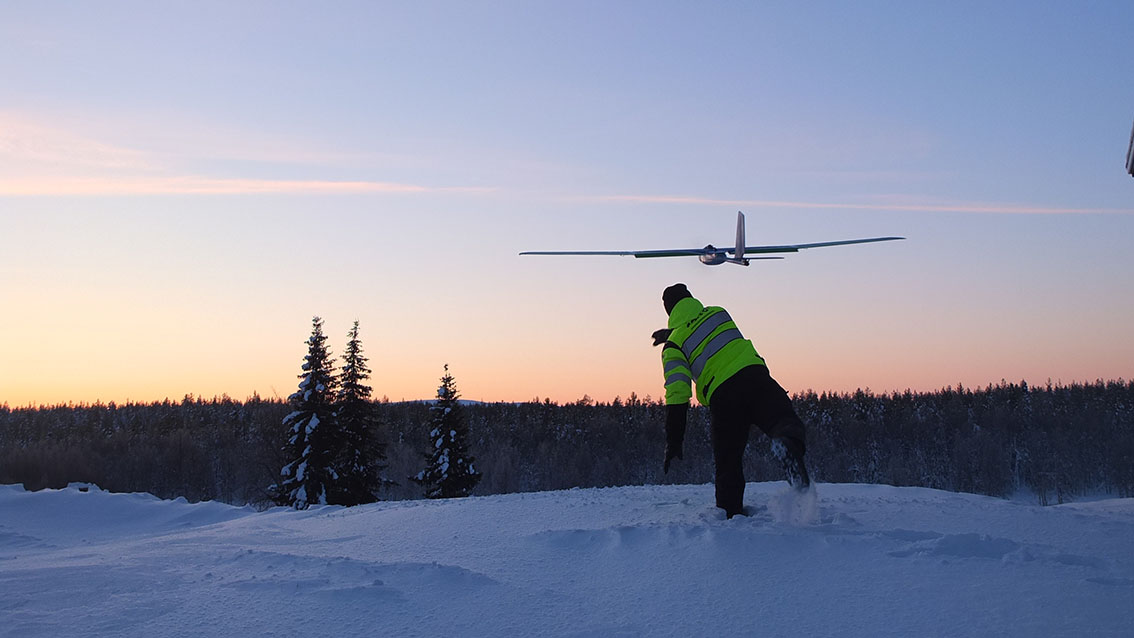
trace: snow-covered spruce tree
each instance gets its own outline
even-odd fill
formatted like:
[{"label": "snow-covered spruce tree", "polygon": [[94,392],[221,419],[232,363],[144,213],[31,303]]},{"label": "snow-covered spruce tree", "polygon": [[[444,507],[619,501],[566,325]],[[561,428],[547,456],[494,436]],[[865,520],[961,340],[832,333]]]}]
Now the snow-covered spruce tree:
[{"label": "snow-covered spruce tree", "polygon": [[371,399],[372,388],[366,383],[371,371],[366,365],[367,359],[363,354],[358,334],[360,324],[356,320],[350,330],[338,382],[338,393],[336,399],[337,422],[341,431],[343,445],[336,463],[340,479],[333,490],[328,492],[328,503],[350,506],[377,501],[376,493],[383,483],[381,474],[385,466],[385,445],[378,432],[380,426]]},{"label": "snow-covered spruce tree", "polygon": [[469,452],[468,443],[469,434],[463,410],[458,400],[459,396],[446,363],[435,403],[430,410],[430,451],[425,455],[428,466],[411,479],[423,485],[426,498],[447,498],[467,496],[480,480],[481,474],[474,468],[474,459]]},{"label": "snow-covered spruce tree", "polygon": [[335,386],[331,358],[322,329],[322,319],[314,317],[311,337],[307,340],[308,350],[302,369],[298,390],[288,398],[293,411],[284,418],[283,424],[288,430],[288,438],[283,451],[290,462],[281,469],[279,482],[270,488],[274,502],[304,510],[312,504],[327,504],[328,489],[333,487],[338,478],[334,465],[337,450],[341,448],[341,437],[335,422],[334,402]]}]

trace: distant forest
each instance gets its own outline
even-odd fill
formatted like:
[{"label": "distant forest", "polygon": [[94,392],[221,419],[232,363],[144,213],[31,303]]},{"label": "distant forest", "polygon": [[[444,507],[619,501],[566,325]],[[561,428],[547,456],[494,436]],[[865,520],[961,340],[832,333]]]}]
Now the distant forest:
[{"label": "distant forest", "polygon": [[[823,482],[855,482],[927,487],[1004,497],[1028,489],[1041,504],[1058,503],[1089,492],[1134,497],[1134,382],[1119,381],[1037,387],[1005,382],[984,389],[948,388],[932,393],[805,393],[794,397],[796,409],[809,427],[807,459],[814,479]],[[209,400],[187,396],[180,401],[15,408],[0,405],[0,483],[21,483],[32,490],[86,481],[116,492],[148,492],[160,497],[269,506],[268,489],[286,463],[284,419],[292,409],[282,400],[216,398]],[[713,480],[707,409],[691,409],[684,458],[666,475],[661,474],[665,406],[635,396],[599,404],[586,397],[569,404],[541,401],[464,405],[473,454],[482,477],[474,495],[659,483],[704,483]],[[377,436],[386,442],[388,485],[378,497],[387,500],[422,497],[421,487],[407,478],[422,471],[429,442],[429,402],[372,402],[379,423]],[[767,439],[754,430],[749,446],[746,475],[751,482],[783,479],[769,452]]]}]

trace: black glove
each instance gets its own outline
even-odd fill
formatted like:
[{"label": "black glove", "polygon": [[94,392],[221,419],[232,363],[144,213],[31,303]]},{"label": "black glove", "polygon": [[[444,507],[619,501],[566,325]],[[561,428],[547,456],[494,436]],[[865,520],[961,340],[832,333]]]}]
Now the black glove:
[{"label": "black glove", "polygon": [[663,473],[667,473],[671,462],[674,458],[683,459],[683,440],[686,428],[688,403],[667,406],[666,419],[666,435],[665,456],[663,466]]},{"label": "black glove", "polygon": [[665,329],[660,329],[652,333],[652,337],[654,340],[653,345],[656,346],[661,345],[667,341],[673,330],[667,328]]}]

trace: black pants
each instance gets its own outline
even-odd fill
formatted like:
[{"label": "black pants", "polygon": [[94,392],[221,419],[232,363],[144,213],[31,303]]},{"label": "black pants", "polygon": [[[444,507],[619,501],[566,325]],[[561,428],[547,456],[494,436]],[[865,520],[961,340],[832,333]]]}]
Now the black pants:
[{"label": "black pants", "polygon": [[715,464],[715,482],[716,504],[730,515],[742,512],[745,481],[743,474],[743,456],[748,439],[750,427],[754,424],[769,437],[783,440],[785,445],[795,448],[802,455],[805,443],[805,426],[796,414],[787,393],[770,375],[766,366],[754,365],[743,369],[722,383],[713,394],[710,406],[712,439]]}]

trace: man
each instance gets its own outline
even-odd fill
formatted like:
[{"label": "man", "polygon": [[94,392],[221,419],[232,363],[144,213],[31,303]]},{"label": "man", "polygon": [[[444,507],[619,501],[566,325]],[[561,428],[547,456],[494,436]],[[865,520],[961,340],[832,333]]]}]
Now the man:
[{"label": "man", "polygon": [[795,412],[786,391],[771,377],[765,363],[749,340],[745,340],[724,308],[703,305],[692,296],[684,284],[679,283],[665,289],[662,299],[669,318],[668,328],[654,332],[654,345],[664,345],[662,352],[667,407],[665,456],[663,471],[667,473],[673,459],[681,459],[688,408],[695,382],[698,402],[710,408],[712,440],[715,464],[715,491],[717,507],[724,509],[728,519],[743,512],[743,453],[748,439],[750,426],[754,424],[772,439],[772,451],[784,468],[789,484],[802,492],[811,483],[803,459],[805,451],[805,427]]}]

